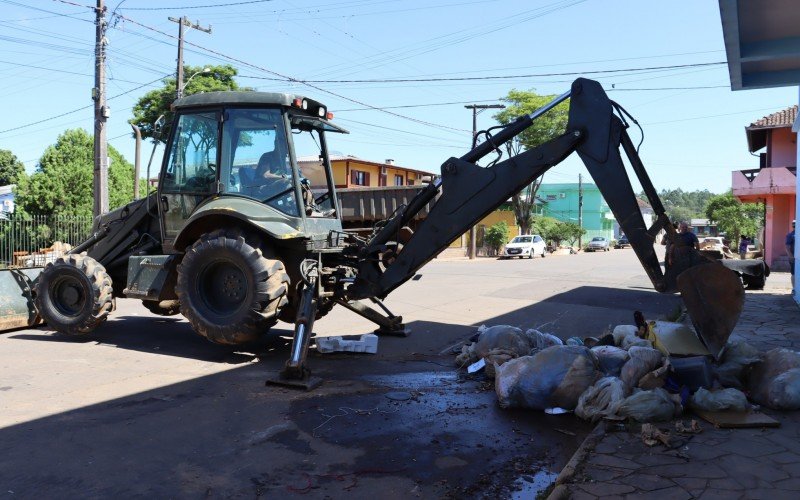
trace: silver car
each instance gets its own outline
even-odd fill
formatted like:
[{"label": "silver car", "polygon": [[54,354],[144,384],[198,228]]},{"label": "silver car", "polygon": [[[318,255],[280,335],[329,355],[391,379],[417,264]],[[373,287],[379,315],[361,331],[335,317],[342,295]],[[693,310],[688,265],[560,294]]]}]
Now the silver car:
[{"label": "silver car", "polygon": [[609,240],[604,237],[596,237],[592,238],[587,247],[586,251],[609,251]]}]

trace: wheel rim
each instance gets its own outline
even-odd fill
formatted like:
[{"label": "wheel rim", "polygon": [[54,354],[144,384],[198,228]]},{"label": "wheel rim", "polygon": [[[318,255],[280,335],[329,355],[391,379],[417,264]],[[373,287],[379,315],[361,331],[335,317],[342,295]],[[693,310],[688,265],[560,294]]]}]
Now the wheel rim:
[{"label": "wheel rim", "polygon": [[87,299],[83,285],[77,278],[70,276],[62,276],[55,280],[50,289],[50,293],[54,305],[61,314],[72,317],[78,316],[82,312],[85,307]]},{"label": "wheel rim", "polygon": [[242,269],[230,261],[217,261],[209,264],[203,269],[198,277],[198,290],[204,305],[214,313],[221,316],[228,316],[239,310],[247,297],[248,285],[248,280]]}]

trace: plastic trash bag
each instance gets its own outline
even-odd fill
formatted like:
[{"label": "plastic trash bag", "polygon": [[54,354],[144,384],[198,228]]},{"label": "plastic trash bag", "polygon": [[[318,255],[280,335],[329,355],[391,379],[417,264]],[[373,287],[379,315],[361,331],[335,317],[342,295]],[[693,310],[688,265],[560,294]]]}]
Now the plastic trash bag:
[{"label": "plastic trash bag", "polygon": [[543,410],[552,407],[560,407],[571,411],[576,407],[581,394],[594,383],[600,374],[597,368],[597,360],[588,348],[579,346],[551,346],[530,356],[526,356],[511,360],[498,367],[495,379],[495,388],[500,406],[504,408],[515,407]]},{"label": "plastic trash bag", "polygon": [[566,344],[567,345],[583,346],[584,345],[584,341],[582,338],[573,336],[567,339]]},{"label": "plastic trash bag", "polygon": [[674,418],[672,417],[681,412],[681,408],[663,388],[657,388],[656,389],[644,391],[639,391],[628,397],[619,404],[617,408],[616,415],[622,418],[631,418],[639,422],[665,421]]},{"label": "plastic trash bag", "polygon": [[622,368],[629,358],[629,353],[625,350],[618,347],[605,345],[594,347],[591,349],[598,359],[600,369],[606,376],[619,377]]},{"label": "plastic trash bag", "polygon": [[800,353],[784,348],[778,348],[766,352],[761,362],[753,365],[750,375],[748,387],[750,391],[751,399],[757,403],[772,409],[785,410],[793,410],[800,409]]},{"label": "plastic trash bag", "polygon": [[582,394],[575,409],[575,414],[582,419],[595,422],[601,418],[611,416],[615,414],[618,406],[625,398],[626,393],[624,384],[619,378],[613,377],[604,377],[599,380]]},{"label": "plastic trash bag", "polygon": [[744,374],[747,367],[759,362],[761,359],[761,353],[754,347],[744,342],[741,341],[737,342],[729,342],[723,351],[720,358],[720,364],[716,367],[715,371],[717,378],[722,386],[740,389],[744,389]]},{"label": "plastic trash bag", "polygon": [[637,327],[634,325],[617,325],[612,332],[616,346],[622,346],[623,339],[629,336],[633,336],[635,337],[638,331]]},{"label": "plastic trash bag", "polygon": [[640,379],[650,372],[654,371],[662,364],[663,356],[660,351],[647,347],[643,347],[633,346],[628,352],[630,359],[623,365],[619,376],[629,390],[639,385]]},{"label": "plastic trash bag", "polygon": [[564,344],[561,339],[551,334],[541,332],[535,329],[530,329],[525,332],[525,334],[531,346],[531,350],[542,350],[555,345],[562,345]]},{"label": "plastic trash bag", "polygon": [[485,357],[494,349],[500,349],[513,352],[518,356],[524,356],[530,354],[531,346],[527,335],[523,333],[521,329],[507,325],[497,325],[490,327],[481,326],[478,330],[479,334],[478,340],[472,344],[462,348],[462,352],[456,358],[456,364],[460,366],[465,366]]},{"label": "plastic trash bag", "polygon": [[701,388],[692,396],[689,404],[692,409],[715,412],[726,410],[741,412],[747,411],[749,404],[744,393],[735,388],[730,388],[714,391],[709,391],[704,388]]},{"label": "plastic trash bag", "polygon": [[490,378],[495,378],[497,367],[512,359],[519,357],[515,352],[499,348],[490,350],[488,354],[483,358],[485,361],[485,375]]},{"label": "plastic trash bag", "polygon": [[634,334],[635,335],[629,335],[622,339],[621,346],[619,346],[625,350],[629,350],[633,347],[641,347],[652,348],[653,344],[651,340],[641,338]]}]

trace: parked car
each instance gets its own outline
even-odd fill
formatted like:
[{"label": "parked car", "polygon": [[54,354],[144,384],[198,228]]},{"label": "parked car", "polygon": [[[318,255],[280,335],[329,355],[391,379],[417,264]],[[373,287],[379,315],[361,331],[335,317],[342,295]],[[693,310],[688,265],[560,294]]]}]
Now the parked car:
[{"label": "parked car", "polygon": [[609,240],[604,237],[597,236],[593,238],[589,243],[586,249],[587,252],[592,251],[592,252],[597,251],[609,251]]},{"label": "parked car", "polygon": [[699,242],[700,248],[703,250],[717,250],[721,252],[723,251],[725,246],[721,237],[704,237]]},{"label": "parked car", "polygon": [[628,239],[626,235],[621,235],[619,239],[616,241],[615,248],[619,249],[625,247],[630,246],[629,240]]},{"label": "parked car", "polygon": [[532,259],[535,255],[539,255],[544,258],[546,254],[546,245],[544,239],[538,235],[521,235],[514,238],[506,245],[501,258],[521,257],[519,258],[527,257]]}]

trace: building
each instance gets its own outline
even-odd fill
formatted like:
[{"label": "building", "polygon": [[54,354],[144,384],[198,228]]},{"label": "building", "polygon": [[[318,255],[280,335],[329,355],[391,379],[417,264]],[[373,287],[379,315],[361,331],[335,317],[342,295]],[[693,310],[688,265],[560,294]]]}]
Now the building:
[{"label": "building", "polygon": [[15,208],[14,198],[15,198],[13,191],[16,185],[12,184],[10,185],[0,186],[0,212],[13,213]]},{"label": "building", "polygon": [[[581,218],[581,225],[587,232],[583,238],[584,242],[596,236],[601,236],[612,240],[615,235],[615,218],[596,185],[592,183],[583,183],[581,188],[583,192],[583,204]],[[559,183],[557,184],[542,184],[538,191],[537,196],[545,202],[543,206],[542,215],[554,218],[564,222],[579,223],[579,183]]]},{"label": "building", "polygon": [[[330,159],[336,188],[365,187],[400,186],[420,185],[425,177],[434,177],[432,173],[395,165],[393,160],[387,159],[382,163],[365,160],[352,156],[331,156]],[[312,187],[324,187],[326,183],[324,171],[318,158],[301,157],[297,162],[304,176],[310,180]]]},{"label": "building", "polygon": [[[764,0],[757,2],[749,0],[719,0],[720,14],[732,91],[741,90],[791,86],[796,88],[800,83],[800,43],[800,11],[795,0]],[[768,221],[772,218],[770,239],[765,237],[765,249],[771,248],[770,256],[775,262],[779,250],[775,244],[778,237],[789,230],[789,226],[781,226],[782,220],[775,220],[775,204],[770,215],[769,208],[766,215]],[[773,157],[773,163],[779,170],[765,170],[765,178],[773,179],[785,187],[792,182],[788,168],[780,169],[780,162],[788,163],[789,150]],[[800,218],[797,203],[785,210],[792,215],[788,220]],[[800,128],[796,115],[790,129],[795,135]],[[800,287],[795,287],[794,300],[800,303]],[[800,257],[800,245],[795,245],[795,261]],[[792,172],[796,194],[798,178]],[[795,146],[794,163],[796,167],[798,151]],[[780,203],[788,202],[788,197],[776,200]],[[760,137],[776,137],[771,132]],[[749,143],[751,148],[756,145]]]},{"label": "building", "polygon": [[718,231],[716,223],[713,222],[708,219],[692,218],[689,222],[691,231],[700,237],[712,236],[713,237],[718,236]]},{"label": "building", "polygon": [[[637,197],[637,202],[644,222],[646,227],[651,227],[655,220],[655,213],[651,205],[645,201]],[[614,238],[617,239],[623,235],[622,231],[619,224],[615,219],[613,223],[613,230]]]},{"label": "building", "polygon": [[788,270],[788,257],[785,253],[785,236],[791,229],[791,221],[795,219],[796,197],[797,133],[792,131],[792,126],[797,116],[799,106],[795,105],[757,120],[745,128],[747,139],[748,149],[752,154],[760,151],[758,168],[732,172],[732,193],[741,201],[747,203],[763,202],[765,206],[764,249],[764,257],[767,264],[775,270],[784,271]]}]

